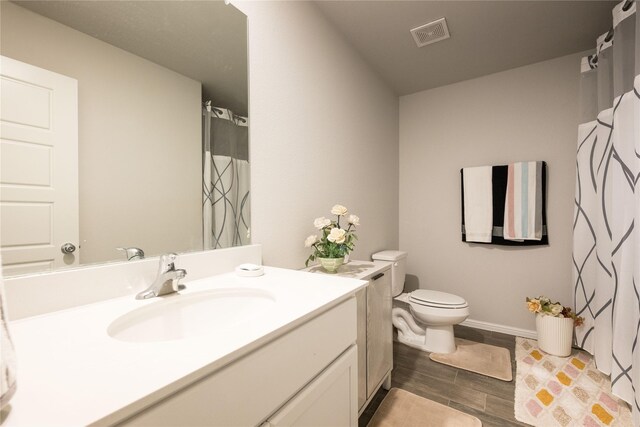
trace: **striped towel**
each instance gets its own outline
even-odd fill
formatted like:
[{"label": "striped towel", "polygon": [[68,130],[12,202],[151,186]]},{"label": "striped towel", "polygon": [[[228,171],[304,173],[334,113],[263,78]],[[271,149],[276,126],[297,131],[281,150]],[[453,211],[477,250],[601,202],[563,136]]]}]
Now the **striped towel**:
[{"label": "striped towel", "polygon": [[512,163],[508,165],[508,172],[504,219],[504,239],[520,241],[525,240],[540,240],[542,236],[542,161],[537,161]]}]

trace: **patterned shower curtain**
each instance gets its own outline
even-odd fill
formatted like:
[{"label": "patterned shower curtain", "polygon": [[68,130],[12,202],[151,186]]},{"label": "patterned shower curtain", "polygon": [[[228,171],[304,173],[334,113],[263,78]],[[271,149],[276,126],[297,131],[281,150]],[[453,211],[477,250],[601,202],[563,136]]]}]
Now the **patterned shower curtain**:
[{"label": "patterned shower curtain", "polygon": [[204,249],[216,249],[242,245],[250,243],[250,172],[248,158],[248,118],[236,115],[230,110],[211,106],[209,101],[203,109],[203,237]]},{"label": "patterned shower curtain", "polygon": [[577,313],[585,317],[585,325],[576,329],[577,344],[594,355],[598,369],[611,376],[613,393],[630,404],[634,415],[634,425],[640,425],[640,350],[639,346],[640,318],[640,209],[640,56],[640,20],[634,1],[624,1],[613,8],[613,30],[597,38],[596,53],[582,59],[581,74],[581,119],[578,134],[573,253],[574,302]]}]

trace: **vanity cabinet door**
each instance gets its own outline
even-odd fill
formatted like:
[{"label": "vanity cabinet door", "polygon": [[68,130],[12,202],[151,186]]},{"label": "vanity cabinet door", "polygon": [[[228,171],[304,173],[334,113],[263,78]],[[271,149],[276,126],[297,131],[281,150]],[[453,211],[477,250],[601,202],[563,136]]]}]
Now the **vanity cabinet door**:
[{"label": "vanity cabinet door", "polygon": [[352,346],[314,380],[295,396],[261,427],[300,426],[357,426],[358,411],[356,406],[357,394],[357,351],[355,346]]},{"label": "vanity cabinet door", "polygon": [[373,276],[367,289],[367,386],[367,397],[371,396],[386,375],[392,369],[392,330],[391,311],[392,307],[391,294],[391,270],[387,270]]},{"label": "vanity cabinet door", "polygon": [[368,396],[367,389],[367,311],[367,287],[360,289],[356,294],[357,310],[357,340],[358,380],[358,409],[362,408],[366,401]]}]

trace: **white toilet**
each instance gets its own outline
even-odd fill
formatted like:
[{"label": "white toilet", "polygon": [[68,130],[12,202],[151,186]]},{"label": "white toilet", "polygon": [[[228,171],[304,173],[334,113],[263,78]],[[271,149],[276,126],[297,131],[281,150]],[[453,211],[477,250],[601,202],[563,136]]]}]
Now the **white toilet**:
[{"label": "white toilet", "polygon": [[407,252],[387,250],[373,254],[372,259],[392,262],[392,290],[393,304],[392,317],[393,325],[397,328],[398,340],[403,343],[415,348],[429,352],[446,353],[454,352],[456,348],[454,338],[453,325],[463,322],[469,315],[468,303],[461,297],[452,294],[431,290],[419,289],[409,293],[403,293],[406,271],[406,262]]}]

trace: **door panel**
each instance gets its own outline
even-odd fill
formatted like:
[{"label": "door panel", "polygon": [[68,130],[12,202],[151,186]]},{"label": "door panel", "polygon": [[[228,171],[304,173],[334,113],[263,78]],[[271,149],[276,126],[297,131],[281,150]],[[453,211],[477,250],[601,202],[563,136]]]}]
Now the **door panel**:
[{"label": "door panel", "polygon": [[3,232],[2,240],[3,246],[8,247],[24,245],[52,245],[51,227],[52,219],[52,204],[46,203],[4,202],[0,208],[1,225]]},{"label": "door panel", "polygon": [[32,82],[42,81],[31,73],[15,74],[5,68],[3,58],[3,68],[1,85],[2,95],[0,119],[4,122],[50,130],[51,128],[51,94],[53,88],[39,86],[23,80],[15,80],[12,78],[25,79],[33,78]]},{"label": "door panel", "polygon": [[[0,174],[2,183],[11,184],[24,185],[51,186],[51,174],[52,148],[48,146],[28,143],[18,141],[0,140],[0,149],[2,154]],[[28,164],[32,167],[23,167]]]}]

